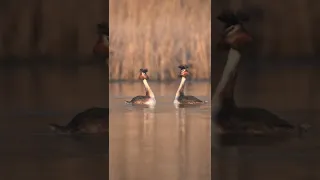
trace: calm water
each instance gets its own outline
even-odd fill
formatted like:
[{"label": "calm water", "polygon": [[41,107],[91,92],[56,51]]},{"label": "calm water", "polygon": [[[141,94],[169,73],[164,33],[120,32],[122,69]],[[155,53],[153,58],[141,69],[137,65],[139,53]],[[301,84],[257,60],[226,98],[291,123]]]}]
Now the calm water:
[{"label": "calm water", "polygon": [[[239,82],[236,88],[236,100],[240,106],[256,106],[268,109],[293,123],[307,122],[313,126],[302,138],[294,137],[278,144],[259,146],[255,145],[221,146],[218,141],[219,137],[212,133],[212,144],[210,140],[211,129],[210,116],[210,107],[206,106],[198,108],[175,109],[172,102],[178,83],[149,83],[157,97],[157,106],[153,109],[141,109],[128,106],[124,104],[124,100],[129,100],[134,96],[144,93],[142,83],[114,83],[109,85],[107,79],[107,72],[102,68],[96,66],[70,67],[37,66],[31,67],[0,67],[0,172],[2,179],[54,179],[65,180],[108,179],[108,170],[110,165],[110,180],[133,180],[154,179],[169,180],[173,179],[208,180],[211,175],[217,180],[262,180],[266,179],[293,180],[311,180],[320,179],[320,87],[318,82],[320,71],[313,66],[301,67],[292,67],[288,69],[270,68],[250,72],[250,68],[242,70],[239,76]],[[92,106],[108,107],[110,99],[110,163],[108,159],[108,139],[104,137],[98,137],[78,136],[74,137],[58,136],[51,134],[47,125],[53,122],[65,125],[76,114]],[[204,100],[210,100],[210,83],[188,83],[187,92]],[[213,75],[213,84],[217,83],[218,76]],[[213,145],[211,157],[209,150]],[[110,96],[108,100],[108,91]],[[212,170],[210,174],[210,165]]]},{"label": "calm water", "polygon": [[[78,113],[92,106],[106,107],[110,104],[110,179],[114,180],[149,179],[210,179],[210,109],[207,105],[201,108],[177,109],[173,108],[172,99],[179,82],[168,84],[150,83],[157,96],[158,103],[155,109],[134,109],[124,104],[124,100],[128,100],[134,96],[143,93],[142,83],[124,83],[108,84],[106,70],[98,66],[69,67],[47,66],[18,66],[14,67],[0,67],[0,142],[1,146],[0,151],[0,173],[3,179],[24,179],[69,180],[108,179],[109,162],[108,157],[108,137],[92,136],[58,136],[51,133],[48,127],[48,123],[66,124]],[[188,85],[188,93],[195,95],[204,100],[210,100],[210,83],[192,84]],[[110,102],[108,98],[109,87]]]},{"label": "calm water", "polygon": [[1,179],[25,179],[70,180],[74,179],[81,180],[95,179],[100,180],[108,178],[108,162],[107,145],[108,141],[107,137],[88,137],[80,136],[76,137],[56,136],[49,131],[48,124],[52,122],[63,124],[68,123],[74,115],[87,108],[93,106],[108,107],[108,101],[107,95],[108,89],[106,74],[103,69],[93,66],[74,68],[41,66],[35,67],[0,67],[0,142],[1,146],[0,151],[0,169]]},{"label": "calm water", "polygon": [[[210,123],[211,111],[210,104],[194,108],[180,108],[176,109],[173,104],[173,99],[178,86],[179,86],[179,81],[168,84],[151,82],[150,85],[156,95],[157,103],[154,109],[146,108],[135,108],[124,104],[124,100],[128,100],[137,95],[144,95],[144,89],[142,83],[114,83],[109,85],[110,91],[110,179],[115,180],[186,180],[207,180],[211,179],[210,171],[211,157],[210,151],[211,147],[210,139],[211,129]],[[210,94],[211,86],[209,82],[197,83],[188,84],[186,93],[192,95],[196,96],[201,99],[210,101]]]},{"label": "calm water", "polygon": [[[312,124],[312,128],[301,137],[293,136],[289,138],[283,138],[278,137],[266,139],[258,138],[252,139],[250,144],[245,145],[243,139],[245,138],[233,137],[240,139],[237,145],[230,143],[222,145],[218,143],[219,138],[217,138],[213,141],[212,156],[212,175],[214,179],[225,180],[266,180],[270,179],[283,180],[289,180],[293,179],[298,180],[311,180],[320,179],[320,175],[319,171],[320,167],[320,160],[319,125],[320,113],[318,112],[293,110],[291,111],[286,111],[278,112],[282,117],[285,116],[289,121],[300,120],[304,120]],[[226,139],[220,138],[221,142]],[[245,143],[248,143],[248,139],[246,139]]]}]

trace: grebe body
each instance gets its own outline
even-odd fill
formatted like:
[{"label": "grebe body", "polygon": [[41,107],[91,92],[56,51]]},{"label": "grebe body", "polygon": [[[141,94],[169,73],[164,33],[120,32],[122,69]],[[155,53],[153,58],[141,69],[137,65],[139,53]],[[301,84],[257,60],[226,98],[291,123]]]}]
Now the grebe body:
[{"label": "grebe body", "polygon": [[49,125],[52,131],[59,134],[96,134],[107,133],[109,129],[109,110],[110,109],[106,108],[93,107],[93,108],[88,109],[78,114],[65,126],[63,126],[55,124],[51,124]]}]

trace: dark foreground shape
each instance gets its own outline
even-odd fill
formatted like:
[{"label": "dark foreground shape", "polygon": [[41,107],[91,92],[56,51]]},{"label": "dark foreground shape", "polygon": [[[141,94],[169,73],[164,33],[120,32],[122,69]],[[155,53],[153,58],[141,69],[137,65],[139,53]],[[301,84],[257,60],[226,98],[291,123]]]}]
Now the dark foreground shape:
[{"label": "dark foreground shape", "polygon": [[50,124],[50,128],[56,133],[61,134],[96,134],[107,133],[109,128],[109,109],[107,108],[102,108],[95,107],[88,109],[78,114],[65,126],[63,126],[55,124]]},{"label": "dark foreground shape", "polygon": [[233,139],[242,136],[242,140],[248,140],[247,135],[260,136],[268,136],[270,135],[275,136],[279,134],[294,133],[298,132],[299,135],[308,129],[310,125],[306,124],[301,124],[296,126],[291,124],[287,121],[279,117],[268,110],[256,107],[240,107],[235,103],[234,93],[237,77],[241,55],[241,51],[245,45],[251,42],[250,34],[244,30],[242,23],[248,20],[243,15],[241,18],[237,17],[234,13],[224,12],[217,18],[226,25],[225,33],[222,39],[229,47],[229,52],[226,64],[222,76],[215,93],[214,98],[218,99],[218,107],[215,115],[214,113],[215,121],[220,128],[221,134],[225,134],[229,135],[227,139]]}]

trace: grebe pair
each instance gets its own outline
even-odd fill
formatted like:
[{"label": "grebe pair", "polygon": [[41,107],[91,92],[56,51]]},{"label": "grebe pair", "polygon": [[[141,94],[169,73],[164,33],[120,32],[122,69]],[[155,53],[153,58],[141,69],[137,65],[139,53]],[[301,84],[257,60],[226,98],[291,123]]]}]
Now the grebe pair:
[{"label": "grebe pair", "polygon": [[300,125],[296,127],[292,125],[285,120],[270,112],[264,109],[247,107],[247,108],[237,106],[234,99],[234,90],[237,77],[238,64],[240,61],[242,47],[248,43],[252,42],[253,38],[249,34],[244,28],[242,23],[248,20],[248,17],[242,16],[229,12],[224,12],[217,17],[217,18],[225,24],[225,31],[218,45],[219,48],[229,49],[228,58],[220,81],[213,97],[213,111],[216,121],[222,132],[231,133],[265,134],[279,132],[287,132],[298,128],[298,130],[306,130],[309,125]]},{"label": "grebe pair", "polygon": [[[306,130],[309,125],[305,124],[294,126],[270,112],[264,109],[258,108],[245,108],[237,106],[234,99],[234,91],[237,75],[238,65],[241,55],[240,51],[243,46],[244,45],[252,41],[251,36],[247,33],[242,24],[244,22],[248,20],[248,18],[228,12],[222,14],[217,18],[225,24],[225,31],[220,42],[218,43],[218,47],[230,50],[229,51],[228,59],[224,71],[213,98],[213,103],[218,103],[212,106],[213,110],[217,110],[214,115],[222,131],[228,133],[240,133],[265,134],[284,131],[291,131],[298,128],[298,130]],[[59,133],[104,133],[108,131],[109,108],[91,108],[75,116],[67,126],[62,126],[54,124],[50,125],[51,129]],[[180,70],[181,82],[176,94],[174,101],[175,104],[202,104],[204,102],[192,96],[185,96],[184,93],[185,78],[189,74],[186,66],[179,66]],[[147,69],[141,69],[139,79],[143,80],[146,90],[146,96],[138,96],[127,102],[130,104],[156,104],[155,96],[147,82]],[[101,43],[108,37],[103,33],[101,39],[95,48],[95,52],[104,51],[105,44]]]},{"label": "grebe pair", "polygon": [[[185,95],[184,90],[186,78],[189,74],[188,69],[187,71],[188,66],[181,65],[179,66],[180,70],[179,76],[181,77],[181,81],[178,89],[175,96],[174,100],[174,104],[179,105],[197,105],[201,104],[206,103],[206,101],[202,101],[197,98],[193,96],[189,96]],[[140,69],[140,72],[139,79],[142,80],[146,90],[146,95],[144,96],[138,96],[134,97],[131,101],[126,101],[127,104],[138,105],[151,105],[155,106],[156,102],[155,96],[149,85],[147,81],[149,78],[147,74],[148,70],[146,69]]]}]

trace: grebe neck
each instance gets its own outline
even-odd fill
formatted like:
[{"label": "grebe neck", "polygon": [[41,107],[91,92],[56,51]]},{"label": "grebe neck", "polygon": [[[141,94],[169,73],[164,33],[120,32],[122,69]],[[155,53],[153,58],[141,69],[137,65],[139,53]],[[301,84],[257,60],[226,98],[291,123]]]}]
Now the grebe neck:
[{"label": "grebe neck", "polygon": [[219,98],[221,93],[225,88],[228,82],[228,81],[232,80],[231,76],[235,71],[237,67],[240,60],[241,55],[239,51],[236,50],[231,48],[229,51],[228,56],[228,57],[223,73],[218,85],[215,92],[213,96],[213,102],[214,106],[220,106],[220,102],[221,102]]},{"label": "grebe neck", "polygon": [[102,37],[104,45],[109,46],[109,43],[107,35],[103,34]]},{"label": "grebe neck", "polygon": [[179,94],[184,94],[184,86],[186,79],[185,77],[182,77],[181,80],[179,87],[176,93],[175,98],[176,99],[181,95]]},{"label": "grebe neck", "polygon": [[155,98],[154,94],[151,89],[149,85],[148,84],[147,80],[145,79],[144,78],[143,83],[147,91],[147,95],[148,93],[150,97]]},{"label": "grebe neck", "polygon": [[106,46],[109,46],[108,36],[104,34],[100,34],[98,38],[98,43],[102,43]]}]

